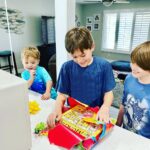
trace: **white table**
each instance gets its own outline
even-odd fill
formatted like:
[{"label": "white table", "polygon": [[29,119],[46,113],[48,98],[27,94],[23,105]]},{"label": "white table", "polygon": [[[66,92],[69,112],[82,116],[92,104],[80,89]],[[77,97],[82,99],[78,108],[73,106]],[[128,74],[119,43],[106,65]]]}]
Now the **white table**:
[{"label": "white table", "polygon": [[31,150],[52,150],[57,150],[57,147],[55,147],[55,149],[53,145],[50,145],[50,144],[47,137],[45,136],[36,137],[34,134],[34,129],[37,123],[44,122],[46,122],[48,116],[53,110],[55,102],[56,101],[51,99],[47,100],[41,100],[41,94],[35,93],[37,92],[29,91],[29,101],[37,101],[37,102],[40,106],[41,109],[38,113],[34,115],[30,115],[31,125],[32,142],[32,146]]},{"label": "white table", "polygon": [[[95,150],[150,150],[150,139],[147,139],[143,137],[128,131],[122,128],[115,126],[113,130],[101,141],[92,149]],[[48,140],[47,137],[39,137],[35,138],[34,133],[33,135],[34,131],[35,125],[40,122],[44,122],[47,120],[48,114],[52,112],[54,107],[55,101],[56,100],[47,100],[45,101],[41,100],[41,95],[37,93],[29,91],[29,100],[36,100],[39,104],[41,108],[41,111],[35,115],[31,115],[31,123],[32,141],[32,149],[30,150],[59,150],[59,148],[53,145],[50,145]]]}]

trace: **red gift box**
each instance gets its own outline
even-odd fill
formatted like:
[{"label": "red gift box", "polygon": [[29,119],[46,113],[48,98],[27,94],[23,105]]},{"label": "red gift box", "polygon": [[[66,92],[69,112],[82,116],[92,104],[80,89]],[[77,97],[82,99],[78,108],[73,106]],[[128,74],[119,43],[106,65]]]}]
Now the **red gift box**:
[{"label": "red gift box", "polygon": [[70,149],[77,145],[82,147],[83,149],[88,150],[92,148],[95,144],[105,136],[108,131],[110,131],[114,125],[111,123],[105,124],[101,123],[97,120],[95,120],[96,115],[99,109],[98,107],[93,108],[86,105],[72,98],[69,98],[68,100],[70,107],[70,109],[64,112],[61,119],[54,128],[50,129],[48,135],[49,140],[51,144],[54,144],[58,146],[63,147],[69,150]]}]

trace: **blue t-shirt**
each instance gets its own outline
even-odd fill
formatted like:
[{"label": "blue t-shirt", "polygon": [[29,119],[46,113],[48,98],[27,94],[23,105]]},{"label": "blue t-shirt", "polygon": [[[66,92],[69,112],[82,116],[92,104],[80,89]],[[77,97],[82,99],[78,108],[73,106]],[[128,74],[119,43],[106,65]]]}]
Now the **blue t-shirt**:
[{"label": "blue t-shirt", "polygon": [[[37,65],[35,76],[33,83],[30,88],[32,90],[39,93],[44,94],[46,90],[46,85],[47,81],[52,80],[50,76],[46,70],[45,69],[45,68],[38,66]],[[28,70],[24,70],[21,75],[23,79],[28,80],[30,79],[30,74]],[[51,98],[56,99],[57,95],[57,94],[54,88],[52,86],[51,91]]]},{"label": "blue t-shirt", "polygon": [[150,138],[150,84],[143,84],[139,82],[137,78],[135,78],[130,74],[129,74],[126,79],[124,85],[124,91],[123,100],[122,104],[124,105],[124,110],[125,112],[123,118],[123,126],[124,128],[134,132],[148,138]]},{"label": "blue t-shirt", "polygon": [[115,86],[115,82],[112,70],[110,63],[103,59],[99,57],[93,57],[93,63],[86,67],[81,67],[76,63],[72,60],[69,61],[63,64],[63,65],[60,72],[56,88],[61,93],[66,94],[80,101],[81,102],[86,104],[92,107],[99,106],[103,105],[103,98],[105,93],[112,90]]}]

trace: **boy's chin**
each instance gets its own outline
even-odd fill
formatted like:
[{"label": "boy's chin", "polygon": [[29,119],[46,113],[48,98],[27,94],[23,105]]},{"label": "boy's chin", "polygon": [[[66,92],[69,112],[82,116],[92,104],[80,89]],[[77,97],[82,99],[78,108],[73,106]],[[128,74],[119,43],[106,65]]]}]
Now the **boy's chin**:
[{"label": "boy's chin", "polygon": [[32,70],[36,70],[33,68],[28,68],[25,70],[31,71]]},{"label": "boy's chin", "polygon": [[81,67],[84,67],[82,68],[89,66],[87,64],[83,65],[77,64]]},{"label": "boy's chin", "polygon": [[136,78],[139,78],[139,75],[134,73],[132,73],[132,76]]}]

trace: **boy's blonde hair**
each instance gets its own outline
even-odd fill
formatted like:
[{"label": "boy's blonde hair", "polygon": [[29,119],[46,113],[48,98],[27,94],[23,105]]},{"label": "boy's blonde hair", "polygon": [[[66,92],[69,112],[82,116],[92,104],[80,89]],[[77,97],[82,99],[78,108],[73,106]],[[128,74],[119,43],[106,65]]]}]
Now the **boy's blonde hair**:
[{"label": "boy's blonde hair", "polygon": [[139,67],[143,69],[143,70],[150,71],[150,41],[146,41],[148,42],[145,42],[139,45],[132,51],[131,56],[131,61],[132,63],[136,63]]},{"label": "boy's blonde hair", "polygon": [[76,27],[68,31],[65,37],[65,46],[67,51],[72,54],[76,51],[74,50],[80,49],[82,53],[84,53],[82,52],[86,49],[91,49],[93,44],[94,44],[94,42],[91,34],[89,30],[85,27]]},{"label": "boy's blonde hair", "polygon": [[29,57],[33,57],[35,59],[40,60],[40,54],[39,50],[35,47],[30,46],[25,48],[24,48],[21,55],[22,59],[25,58],[23,59],[28,59]]}]

